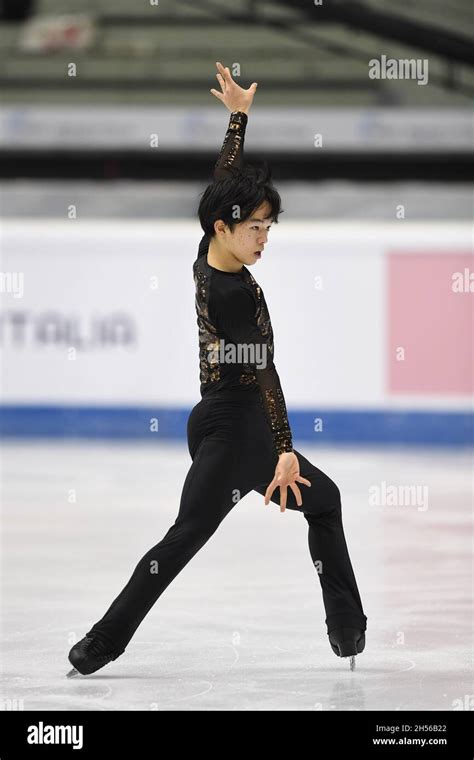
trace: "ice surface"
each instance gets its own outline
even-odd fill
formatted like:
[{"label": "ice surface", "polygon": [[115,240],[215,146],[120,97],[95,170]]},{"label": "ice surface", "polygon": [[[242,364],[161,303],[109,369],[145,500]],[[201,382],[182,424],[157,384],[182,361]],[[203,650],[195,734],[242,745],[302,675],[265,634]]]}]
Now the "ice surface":
[{"label": "ice surface", "polygon": [[[320,585],[309,555],[306,520],[296,512],[280,513],[277,505],[264,506],[263,497],[253,492],[236,505],[214,535],[168,587],[141,624],[122,656],[91,676],[67,679],[69,649],[101,616],[125,584],[142,555],[162,538],[176,517],[182,485],[191,460],[184,444],[37,442],[5,442],[2,457],[2,641],[2,709],[49,710],[379,710],[460,709],[472,695],[472,547],[471,542],[472,456],[469,452],[317,448],[295,444],[303,454],[334,479],[341,489],[345,532],[368,623],[366,651],[356,657],[356,671],[350,672],[349,660],[335,657],[327,638]],[[370,489],[383,483],[427,487],[428,505],[370,505]]]}]

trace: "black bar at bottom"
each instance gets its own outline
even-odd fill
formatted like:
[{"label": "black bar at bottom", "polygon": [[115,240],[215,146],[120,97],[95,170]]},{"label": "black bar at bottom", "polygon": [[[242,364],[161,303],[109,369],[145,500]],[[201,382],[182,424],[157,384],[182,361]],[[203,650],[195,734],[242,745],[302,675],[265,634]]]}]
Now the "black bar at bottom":
[{"label": "black bar at bottom", "polygon": [[[238,693],[235,699],[237,709],[217,710],[181,710],[160,702],[159,675],[155,675],[157,700],[144,705],[142,710],[116,711],[109,710],[105,699],[101,711],[92,711],[87,704],[88,692],[71,685],[70,690],[76,702],[84,701],[84,710],[34,711],[14,710],[0,713],[0,757],[4,760],[33,757],[62,758],[76,757],[95,758],[127,756],[135,758],[156,757],[167,740],[174,746],[178,741],[181,755],[188,749],[185,738],[189,736],[189,751],[194,755],[199,749],[212,757],[213,751],[226,754],[230,740],[234,757],[239,750],[244,755],[261,744],[265,756],[284,738],[296,751],[303,741],[311,739],[315,748],[314,755],[319,756],[322,750],[331,750],[331,757],[352,758],[359,755],[364,758],[406,758],[471,760],[473,755],[472,716],[469,705],[458,711],[326,711],[311,705],[311,695],[308,694],[308,708],[296,711],[238,710]],[[100,678],[85,679],[91,689],[93,683],[104,685],[109,680]],[[246,727],[254,728],[255,734],[250,742]],[[113,684],[121,683],[126,690],[125,682],[115,676]],[[219,713],[217,730],[215,712]]]}]

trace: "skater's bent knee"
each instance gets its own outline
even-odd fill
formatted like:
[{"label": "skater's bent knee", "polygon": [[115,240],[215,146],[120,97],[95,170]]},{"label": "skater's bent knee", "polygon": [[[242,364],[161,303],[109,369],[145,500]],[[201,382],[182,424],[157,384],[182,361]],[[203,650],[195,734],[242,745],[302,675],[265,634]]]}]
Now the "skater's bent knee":
[{"label": "skater's bent knee", "polygon": [[324,484],[323,488],[318,489],[317,483],[312,487],[310,495],[308,492],[303,498],[303,512],[308,516],[319,516],[330,513],[341,513],[342,508],[341,503],[341,494],[337,485],[332,481],[328,479]]},{"label": "skater's bent knee", "polygon": [[339,489],[337,485],[332,481],[331,480],[332,486],[332,501],[334,505],[340,509],[341,509],[341,494]]},{"label": "skater's bent knee", "polygon": [[324,499],[325,505],[326,507],[331,508],[341,509],[341,494],[339,489],[337,485],[334,481],[329,478],[328,477],[322,489],[321,488],[322,494],[322,499]]}]

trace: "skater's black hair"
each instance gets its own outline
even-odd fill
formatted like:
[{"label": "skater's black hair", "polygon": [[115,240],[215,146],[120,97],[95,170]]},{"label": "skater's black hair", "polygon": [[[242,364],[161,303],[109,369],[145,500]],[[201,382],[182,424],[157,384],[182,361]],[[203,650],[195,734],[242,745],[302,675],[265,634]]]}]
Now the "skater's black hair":
[{"label": "skater's black hair", "polygon": [[202,194],[198,211],[201,226],[205,234],[211,238],[215,235],[214,224],[216,220],[222,219],[232,232],[236,224],[244,222],[264,201],[268,201],[271,209],[269,216],[274,222],[278,224],[278,217],[282,212],[280,195],[272,183],[271,174],[271,167],[264,161],[260,167],[247,164],[243,167],[230,170],[230,176],[216,180],[208,186]]}]

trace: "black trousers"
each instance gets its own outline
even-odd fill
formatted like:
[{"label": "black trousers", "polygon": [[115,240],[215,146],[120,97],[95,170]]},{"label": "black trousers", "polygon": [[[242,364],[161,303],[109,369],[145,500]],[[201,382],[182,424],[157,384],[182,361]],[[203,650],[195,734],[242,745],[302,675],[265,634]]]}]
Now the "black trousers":
[{"label": "black trousers", "polygon": [[[124,650],[142,620],[166,588],[215,532],[222,521],[246,494],[253,490],[263,495],[273,477],[278,459],[272,448],[271,432],[258,394],[240,390],[219,392],[203,398],[192,410],[187,425],[188,448],[193,461],[183,485],[177,518],[162,539],[141,558],[128,582],[101,619],[94,624],[88,633],[96,633],[111,641],[120,652]],[[340,492],[335,482],[295,450],[300,466],[300,474],[311,482],[311,487],[298,483],[303,502],[299,508],[291,488],[287,489],[287,509],[301,512],[308,524],[308,541],[311,558],[320,581],[325,609],[327,632],[340,627],[355,627],[365,631],[367,619],[363,610],[343,531]],[[280,488],[272,494],[272,502],[280,504]]]}]

